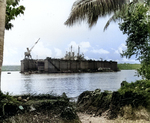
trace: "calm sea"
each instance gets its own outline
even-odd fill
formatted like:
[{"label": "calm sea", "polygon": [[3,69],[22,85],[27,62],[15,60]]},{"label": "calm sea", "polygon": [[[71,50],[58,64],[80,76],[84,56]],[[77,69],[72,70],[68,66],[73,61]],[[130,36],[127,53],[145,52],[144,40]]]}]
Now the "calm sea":
[{"label": "calm sea", "polygon": [[35,94],[41,94],[52,93],[57,95],[61,95],[64,91],[66,93],[68,97],[76,97],[84,91],[88,90],[92,91],[98,88],[102,90],[102,91],[106,90],[115,91],[119,89],[120,87],[120,83],[125,80],[129,82],[134,82],[137,80],[141,79],[141,77],[134,76],[136,75],[136,71],[134,70],[121,70],[123,71],[115,72],[110,72],[90,73],[67,73],[47,74],[37,74],[25,75],[18,72],[20,71],[15,72],[11,72],[11,74],[7,74],[7,72],[2,72],[2,91],[4,92],[8,92],[13,95],[30,94],[28,93]]}]

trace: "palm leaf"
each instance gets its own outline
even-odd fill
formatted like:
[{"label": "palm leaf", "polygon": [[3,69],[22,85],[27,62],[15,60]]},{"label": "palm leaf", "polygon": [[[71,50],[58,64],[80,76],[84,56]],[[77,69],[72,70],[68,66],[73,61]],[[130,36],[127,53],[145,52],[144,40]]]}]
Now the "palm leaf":
[{"label": "palm leaf", "polygon": [[122,19],[122,15],[123,17],[126,13],[128,9],[129,5],[127,4],[125,4],[122,8],[122,9],[115,12],[114,13],[112,16],[107,22],[104,28],[104,31],[107,29],[111,22],[115,22],[123,20]]},{"label": "palm leaf", "polygon": [[138,1],[132,2],[129,4],[124,4],[124,5],[121,10],[119,10],[115,12],[114,13],[112,17],[108,20],[104,28],[104,31],[107,29],[111,22],[117,22],[118,20],[121,21],[123,17],[124,18],[126,15],[129,16],[127,15],[128,13],[126,12],[131,11],[131,12],[135,11],[136,5],[136,4],[141,3],[143,3],[144,0],[139,0],[141,1],[136,2]]},{"label": "palm leaf", "polygon": [[89,25],[89,27],[91,27],[95,24],[96,24],[97,21],[99,17],[103,17],[107,15],[113,13],[111,12],[116,12],[116,11],[121,9],[122,7],[126,2],[126,0],[78,0],[73,4],[71,12],[69,17],[65,23],[65,25],[71,26],[77,22],[81,22],[82,21],[87,20],[87,22]]}]

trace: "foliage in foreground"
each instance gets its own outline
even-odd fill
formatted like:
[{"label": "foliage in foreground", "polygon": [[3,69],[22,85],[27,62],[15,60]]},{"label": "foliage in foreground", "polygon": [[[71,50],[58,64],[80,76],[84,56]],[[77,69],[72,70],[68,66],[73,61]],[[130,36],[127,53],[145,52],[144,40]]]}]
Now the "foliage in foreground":
[{"label": "foliage in foreground", "polygon": [[135,56],[141,63],[141,68],[138,69],[139,74],[143,76],[144,78],[149,79],[150,79],[150,68],[149,70],[150,60],[150,23],[149,6],[142,3],[134,3],[136,4],[131,3],[129,6],[124,8],[124,11],[120,17],[123,21],[119,24],[119,27],[122,32],[128,36],[126,42],[127,49],[123,51],[122,56],[122,57],[131,58],[131,56]]},{"label": "foliage in foreground", "polygon": [[[70,123],[68,122],[80,123],[79,119],[73,107],[72,103],[69,102],[69,99],[64,92],[62,95],[63,96],[57,96],[50,94],[31,95],[22,95],[21,97],[15,96],[9,96],[11,95],[1,93],[0,96],[0,104],[3,108],[1,109],[0,107],[0,123],[1,121],[4,123],[9,123],[13,121],[13,123],[22,123],[22,122],[26,123],[31,122],[29,123],[46,122],[53,122]],[[28,99],[28,100],[25,99],[29,98]]]},{"label": "foliage in foreground", "polygon": [[129,103],[133,106],[137,106],[137,105],[139,106],[140,105],[150,110],[150,80],[138,80],[135,82],[128,83],[125,81],[122,82],[122,86],[118,91],[120,94],[124,96],[124,98],[131,98],[130,101],[128,99],[128,103]]},{"label": "foliage in foreground", "polygon": [[[132,119],[132,120],[138,118],[136,119],[140,119],[142,118],[146,120],[150,120],[150,114],[148,113],[150,110],[150,81],[146,80],[139,80],[134,83],[129,83],[125,81],[124,80],[121,84],[121,88],[117,91],[115,92],[103,91],[105,92],[100,92],[100,90],[98,89],[94,91],[86,91],[79,95],[78,102],[77,101],[78,108],[76,108],[80,111],[83,111],[91,114],[99,115],[101,116],[105,114],[108,119],[113,119],[118,117],[119,116],[120,116]],[[130,118],[129,116],[126,112],[130,112]],[[139,112],[144,112],[144,116],[142,113]]]},{"label": "foliage in foreground", "polygon": [[16,20],[14,19],[20,15],[20,14],[24,14],[25,7],[21,5],[19,7],[19,4],[20,0],[7,0],[6,11],[6,16],[5,25],[5,29],[8,30],[12,28],[13,26],[14,25],[10,22],[13,20]]},{"label": "foliage in foreground", "polygon": [[[17,108],[19,104],[19,102],[17,101],[18,100],[14,98],[7,93],[8,94],[2,94],[4,93],[0,92],[0,117],[6,115],[11,115],[15,114],[16,110],[17,112]],[[13,110],[13,112],[11,111],[9,110]]]}]

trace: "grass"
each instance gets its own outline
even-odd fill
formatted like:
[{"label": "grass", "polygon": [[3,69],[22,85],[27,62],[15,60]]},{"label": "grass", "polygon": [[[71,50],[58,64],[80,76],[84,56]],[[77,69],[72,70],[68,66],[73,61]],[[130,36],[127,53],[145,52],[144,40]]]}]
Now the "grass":
[{"label": "grass", "polygon": [[120,70],[136,70],[140,68],[142,66],[139,64],[131,64],[125,63],[123,64],[118,64],[119,71]]}]

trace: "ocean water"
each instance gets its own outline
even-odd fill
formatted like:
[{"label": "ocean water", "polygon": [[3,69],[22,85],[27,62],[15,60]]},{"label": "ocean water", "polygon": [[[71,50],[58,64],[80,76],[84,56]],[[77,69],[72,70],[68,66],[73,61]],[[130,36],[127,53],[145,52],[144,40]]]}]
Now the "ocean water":
[{"label": "ocean water", "polygon": [[11,72],[11,74],[7,74],[7,72],[2,72],[1,86],[3,92],[8,92],[12,95],[31,94],[48,94],[52,93],[57,95],[61,95],[64,91],[68,97],[75,97],[79,96],[82,92],[87,90],[92,91],[96,89],[101,89],[101,91],[107,90],[114,91],[118,90],[120,87],[121,82],[125,80],[128,82],[134,82],[137,80],[141,79],[141,77],[134,76],[136,75],[136,71],[134,70],[121,70],[123,71],[115,72],[111,72],[81,73],[65,73],[45,74],[35,74],[25,75],[18,72],[20,71]]}]

